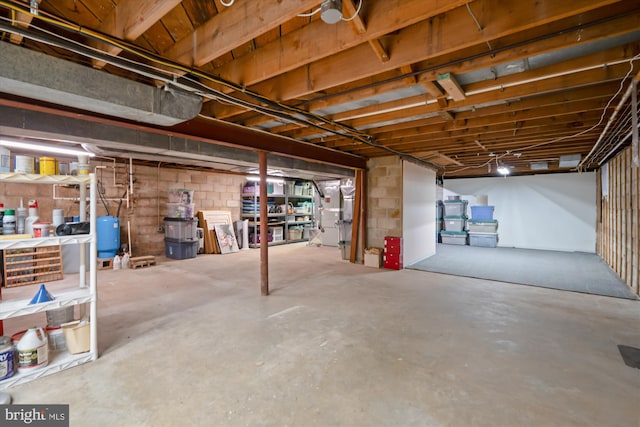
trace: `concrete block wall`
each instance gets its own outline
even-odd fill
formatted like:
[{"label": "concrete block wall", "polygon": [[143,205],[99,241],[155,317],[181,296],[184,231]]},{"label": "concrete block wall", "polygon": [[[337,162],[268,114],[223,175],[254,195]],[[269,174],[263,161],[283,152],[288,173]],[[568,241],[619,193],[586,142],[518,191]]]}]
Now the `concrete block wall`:
[{"label": "concrete block wall", "polygon": [[[168,212],[167,208],[169,188],[185,188],[194,190],[194,198],[195,210],[230,210],[233,221],[240,219],[241,205],[241,190],[245,180],[244,176],[201,171],[184,170],[162,165],[158,166],[133,165],[133,192],[128,208],[125,194],[129,181],[129,161],[119,160],[115,163],[111,161],[92,160],[90,165],[95,168],[99,184],[99,192],[104,198],[98,198],[97,216],[118,214],[121,226],[121,244],[128,243],[130,234],[133,256],[154,255],[164,255],[164,231],[159,231],[159,226],[163,225]],[[0,201],[8,208],[18,207],[21,196],[26,207],[29,199],[38,199],[41,220],[51,222],[53,208],[63,208],[66,216],[78,215],[79,204],[77,200],[60,200],[65,197],[71,199],[78,196],[77,189],[56,187],[57,200],[53,200],[53,187],[49,185],[33,185],[0,183]]]},{"label": "concrete block wall", "polygon": [[370,159],[367,164],[367,189],[368,193],[367,198],[367,241],[369,247],[383,247],[385,235],[402,237],[402,205],[403,201],[402,174],[402,161],[396,156],[389,156]]}]

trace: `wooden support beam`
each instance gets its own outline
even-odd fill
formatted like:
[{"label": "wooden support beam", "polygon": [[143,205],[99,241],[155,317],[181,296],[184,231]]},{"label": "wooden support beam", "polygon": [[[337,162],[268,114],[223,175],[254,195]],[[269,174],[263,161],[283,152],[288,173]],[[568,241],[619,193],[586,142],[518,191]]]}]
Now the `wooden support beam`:
[{"label": "wooden support beam", "polygon": [[360,223],[362,214],[361,212],[363,189],[363,169],[356,170],[355,188],[352,227],[351,239],[350,256],[350,262],[354,264],[357,260],[358,248],[358,243],[360,239]]},{"label": "wooden support beam", "polygon": [[412,66],[407,64],[400,67],[400,71],[403,75],[407,76],[403,79],[407,86],[411,86],[417,84],[418,82],[417,76],[413,75],[414,70]]},{"label": "wooden support beam", "polygon": [[451,73],[446,73],[438,76],[437,82],[448,94],[455,101],[461,101],[466,98],[466,94],[462,88]]},{"label": "wooden support beam", "polygon": [[[118,39],[130,41],[134,41],[140,37],[144,32],[154,25],[181,2],[180,0],[123,0],[115,5],[111,12],[103,21],[98,29],[101,33],[108,34]],[[113,55],[117,55],[123,50],[118,47],[98,42],[94,40],[90,40],[90,45],[104,50]],[[106,64],[104,61],[92,60],[94,68],[103,68]]]},{"label": "wooden support beam", "polygon": [[442,111],[438,111],[438,115],[443,119],[447,121],[454,121],[455,119],[454,115],[450,112],[445,110],[440,110]]},{"label": "wooden support beam", "polygon": [[261,295],[265,296],[269,295],[269,280],[268,257],[268,207],[266,202],[268,198],[267,187],[267,151],[260,151],[259,154],[260,194],[260,228],[259,232],[260,250],[260,271]]},{"label": "wooden support beam", "polygon": [[[34,15],[24,13],[20,12],[17,12],[13,24],[21,28],[28,28],[30,25],[34,17]],[[9,37],[10,37],[10,42],[18,45],[22,43],[23,37],[22,35],[11,33]],[[42,1],[38,0],[38,4]]]},{"label": "wooden support beam", "polygon": [[390,59],[389,55],[379,39],[373,39],[368,41],[373,50],[380,60],[382,62],[386,62],[390,60]]},{"label": "wooden support beam", "polygon": [[[183,38],[165,52],[163,55],[185,65],[200,67],[259,36],[266,31],[265,24],[267,23],[274,28],[317,6],[318,0],[281,1],[275,2],[270,0],[252,1],[250,7],[237,6],[228,8],[212,18],[189,35]],[[241,78],[235,82],[244,82]],[[265,67],[264,63],[259,65]]]},{"label": "wooden support beam", "polygon": [[356,34],[364,34],[367,30],[365,22],[362,16],[361,11],[356,14],[357,8],[353,0],[343,0],[343,16],[347,19],[351,19],[348,21],[350,26]]}]

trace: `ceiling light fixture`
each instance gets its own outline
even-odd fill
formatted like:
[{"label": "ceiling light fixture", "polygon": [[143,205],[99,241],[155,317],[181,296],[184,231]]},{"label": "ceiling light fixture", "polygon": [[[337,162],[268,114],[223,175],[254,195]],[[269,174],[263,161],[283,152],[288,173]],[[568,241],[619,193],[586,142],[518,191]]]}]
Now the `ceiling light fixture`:
[{"label": "ceiling light fixture", "polygon": [[510,174],[510,169],[504,166],[500,166],[499,168],[498,166],[497,172],[505,176]]},{"label": "ceiling light fixture", "polygon": [[[284,179],[280,178],[267,177],[266,181],[269,183],[284,183]],[[252,175],[246,176],[247,181],[258,182],[260,181],[260,177]]]},{"label": "ceiling light fixture", "polygon": [[321,18],[325,23],[330,24],[335,24],[342,20],[342,0],[327,0],[322,3],[321,8]]},{"label": "ceiling light fixture", "polygon": [[82,150],[78,150],[59,147],[55,146],[45,145],[41,145],[29,143],[0,139],[0,146],[4,146],[9,147],[26,150],[60,154],[75,156],[82,155],[93,157],[96,154]]}]

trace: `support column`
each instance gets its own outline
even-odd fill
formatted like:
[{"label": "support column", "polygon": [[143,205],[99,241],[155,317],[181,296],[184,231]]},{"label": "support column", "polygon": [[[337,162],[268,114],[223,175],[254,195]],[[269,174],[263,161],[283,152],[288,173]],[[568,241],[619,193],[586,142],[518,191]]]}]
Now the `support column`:
[{"label": "support column", "polygon": [[269,295],[268,264],[268,212],[267,199],[268,195],[267,190],[267,152],[263,151],[259,151],[259,158],[260,190],[259,200],[260,210],[260,229],[259,233],[260,239],[260,249],[261,295],[265,296]]}]

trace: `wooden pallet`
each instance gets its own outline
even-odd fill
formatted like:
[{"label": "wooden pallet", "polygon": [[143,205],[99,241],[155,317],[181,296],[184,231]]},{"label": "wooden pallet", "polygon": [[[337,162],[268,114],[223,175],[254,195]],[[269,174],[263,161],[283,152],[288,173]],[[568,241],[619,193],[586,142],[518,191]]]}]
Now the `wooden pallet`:
[{"label": "wooden pallet", "polygon": [[7,249],[3,251],[3,283],[5,287],[14,287],[35,284],[63,279],[63,265],[60,245],[19,249]]},{"label": "wooden pallet", "polygon": [[139,257],[133,257],[129,259],[129,267],[133,269],[141,268],[156,265],[156,261],[154,256],[141,256]]},{"label": "wooden pallet", "polygon": [[112,269],[113,267],[113,259],[111,258],[99,258],[97,261],[97,269],[100,270]]}]

